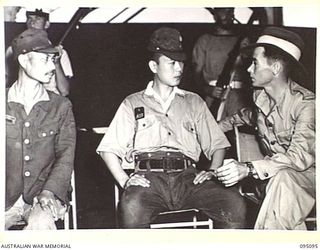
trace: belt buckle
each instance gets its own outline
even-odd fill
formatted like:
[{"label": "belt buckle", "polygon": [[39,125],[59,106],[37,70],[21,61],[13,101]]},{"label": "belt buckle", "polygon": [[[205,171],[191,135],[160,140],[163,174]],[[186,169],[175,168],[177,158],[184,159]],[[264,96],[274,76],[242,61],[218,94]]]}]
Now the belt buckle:
[{"label": "belt buckle", "polygon": [[166,173],[170,172],[169,162],[169,158],[165,157],[162,159],[162,167],[164,172]]}]

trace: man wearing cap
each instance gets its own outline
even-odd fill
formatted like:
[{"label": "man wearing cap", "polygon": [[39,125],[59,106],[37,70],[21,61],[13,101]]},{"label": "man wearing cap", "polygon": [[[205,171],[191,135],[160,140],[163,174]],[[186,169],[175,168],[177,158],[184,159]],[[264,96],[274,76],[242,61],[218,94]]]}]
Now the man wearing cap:
[{"label": "man wearing cap", "polygon": [[45,89],[42,83],[47,83],[54,75],[54,57],[58,54],[58,50],[52,46],[48,39],[46,31],[37,29],[28,29],[15,38],[12,43],[13,53],[19,64],[18,80],[6,91],[6,191],[5,228],[7,229],[22,222],[27,223],[24,229],[56,229],[54,221],[64,216],[68,202],[68,194],[73,166],[76,135],[74,118],[70,101],[66,98]]},{"label": "man wearing cap", "polygon": [[[151,36],[148,49],[152,54],[149,63],[149,67],[154,76],[145,89],[129,96],[123,101],[109,127],[107,132],[98,146],[97,151],[103,159],[118,183],[124,190],[120,203],[121,224],[122,228],[147,228],[160,212],[179,209],[197,208],[214,220],[216,228],[244,228],[245,207],[243,199],[238,193],[236,189],[227,189],[212,179],[214,172],[222,163],[226,149],[230,145],[211,114],[205,103],[198,95],[178,88],[182,76],[185,57],[182,46],[182,38],[179,32],[175,29],[163,27],[156,30]],[[199,171],[196,166],[201,150],[211,161],[210,169]],[[134,173],[129,176],[122,168],[130,163],[134,165]]]},{"label": "man wearing cap", "polygon": [[283,28],[275,27],[268,27],[262,33],[255,44],[250,45],[246,49],[253,48],[252,64],[248,69],[255,89],[254,93],[255,111],[244,109],[238,114],[223,120],[219,124],[223,131],[231,130],[233,125],[239,126],[246,124],[256,126],[261,147],[265,155],[264,159],[245,163],[241,163],[231,159],[216,171],[218,179],[227,186],[231,186],[248,176],[252,176],[257,179],[268,180],[265,196],[255,225],[255,229],[305,229],[305,220],[315,203],[315,94],[297,84],[293,79],[297,73],[304,73],[305,69],[299,61],[304,44],[299,35]]},{"label": "man wearing cap", "polygon": [[247,98],[249,90],[249,84],[250,80],[248,74],[243,66],[243,59],[239,54],[239,47],[248,42],[248,38],[240,38],[240,33],[236,28],[234,21],[234,8],[208,8],[215,21],[212,31],[199,37],[194,46],[192,53],[192,62],[194,71],[194,75],[197,92],[205,99],[207,104],[217,121],[235,113],[242,108],[251,105],[250,98]]},{"label": "man wearing cap", "polygon": [[[63,96],[69,95],[70,85],[69,81],[73,77],[73,73],[71,63],[67,52],[61,46],[57,46],[59,53],[55,58],[54,64],[55,66],[55,76],[51,78],[50,82],[44,84],[46,89],[54,92]],[[49,17],[49,13],[41,11],[43,9],[37,9],[34,11],[27,11],[26,14],[27,19],[26,23],[27,29],[34,29],[47,30],[50,26]],[[9,46],[6,52],[6,68],[7,82],[7,86],[10,86],[12,82],[16,80],[16,75],[13,68],[14,67],[10,61],[12,61],[12,48],[13,47]]]}]

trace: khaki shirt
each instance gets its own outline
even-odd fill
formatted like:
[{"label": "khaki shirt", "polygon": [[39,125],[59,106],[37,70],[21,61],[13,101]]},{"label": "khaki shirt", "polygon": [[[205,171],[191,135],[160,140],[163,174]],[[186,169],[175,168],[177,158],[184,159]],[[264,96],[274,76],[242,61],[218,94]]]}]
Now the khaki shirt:
[{"label": "khaki shirt", "polygon": [[209,160],[213,154],[218,149],[229,147],[230,145],[224,134],[220,129],[203,100],[197,94],[179,89],[175,89],[175,94],[170,105],[166,110],[157,98],[147,89],[128,96],[121,104],[105,135],[97,148],[97,152],[108,152],[113,153],[121,159],[123,165],[132,161],[132,154],[144,152],[153,152],[161,150],[174,150],[182,153],[198,162],[201,149]]},{"label": "khaki shirt", "polygon": [[267,156],[262,160],[252,161],[254,166],[260,179],[266,179],[272,177],[280,170],[286,168],[291,168],[297,171],[304,171],[314,166],[315,162],[315,94],[292,81],[290,81],[283,95],[278,103],[271,103],[269,98],[264,90],[259,90],[254,93],[254,100],[257,111],[256,118],[253,114],[252,110],[247,109],[243,109],[237,114],[227,118],[219,123],[220,128],[224,131],[231,130],[233,125],[241,125],[245,124],[252,125],[256,122],[259,137],[265,138],[269,145],[272,152],[272,156]]}]

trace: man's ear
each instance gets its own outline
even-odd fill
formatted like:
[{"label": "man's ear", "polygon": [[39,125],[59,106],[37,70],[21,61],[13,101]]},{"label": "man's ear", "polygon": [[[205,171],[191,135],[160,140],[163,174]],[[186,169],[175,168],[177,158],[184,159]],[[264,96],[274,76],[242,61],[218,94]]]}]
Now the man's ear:
[{"label": "man's ear", "polygon": [[48,29],[50,26],[50,22],[47,20],[45,23],[44,29]]},{"label": "man's ear", "polygon": [[28,60],[28,55],[26,54],[20,54],[17,59],[19,63],[19,64],[22,68],[26,68],[26,67]]},{"label": "man's ear", "polygon": [[277,75],[282,71],[283,67],[283,66],[280,61],[278,61],[278,60],[274,62],[271,67],[272,69],[273,75]]},{"label": "man's ear", "polygon": [[148,64],[150,69],[153,73],[157,73],[157,65],[158,65],[154,60],[150,60]]}]

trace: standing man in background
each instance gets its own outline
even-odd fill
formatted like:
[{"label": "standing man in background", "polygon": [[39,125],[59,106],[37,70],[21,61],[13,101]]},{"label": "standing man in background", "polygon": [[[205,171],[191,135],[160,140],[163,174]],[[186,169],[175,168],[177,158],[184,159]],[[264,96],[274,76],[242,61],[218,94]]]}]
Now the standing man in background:
[{"label": "standing man in background", "polygon": [[[213,28],[212,34],[205,34],[200,37],[194,46],[192,60],[194,72],[195,80],[199,94],[205,99],[208,106],[218,121],[225,117],[234,114],[241,108],[251,105],[248,97],[249,85],[249,78],[247,73],[243,67],[243,62],[241,56],[239,56],[239,32],[235,29],[234,20],[234,8],[214,8],[211,12],[215,21]],[[249,42],[247,38],[241,41],[241,46]],[[228,64],[227,73],[223,68]],[[224,104],[220,106],[222,100]],[[231,63],[227,61],[232,59]],[[235,56],[231,56],[232,52]],[[223,86],[220,85],[222,82]]]},{"label": "standing man in background", "polygon": [[[70,81],[73,76],[73,73],[69,57],[66,51],[65,51],[60,44],[57,48],[59,52],[59,55],[55,57],[55,76],[51,79],[49,83],[45,83],[44,85],[46,89],[54,92],[63,96],[68,96],[70,89]],[[43,12],[42,9],[37,9],[34,11],[27,11],[26,14],[27,19],[26,23],[27,29],[34,29],[47,30],[50,26],[49,17],[49,13]],[[16,69],[17,65],[13,58],[12,48],[13,47],[9,46],[6,52],[6,86],[9,87],[17,78],[17,74]]]}]

